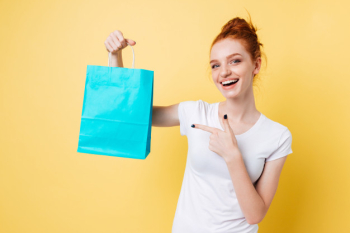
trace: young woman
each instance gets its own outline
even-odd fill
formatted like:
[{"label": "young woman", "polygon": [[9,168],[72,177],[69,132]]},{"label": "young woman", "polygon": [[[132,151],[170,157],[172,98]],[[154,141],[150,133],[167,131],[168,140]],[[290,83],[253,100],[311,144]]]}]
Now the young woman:
[{"label": "young woman", "polygon": [[[153,112],[152,125],[160,127],[180,126],[180,133],[188,137],[188,152],[184,177],[172,228],[172,233],[205,233],[210,232],[221,233],[256,233],[258,229],[258,223],[262,221],[268,210],[277,189],[280,175],[288,154],[292,153],[291,145],[292,136],[287,127],[268,118],[256,109],[253,90],[253,82],[261,67],[261,58],[260,43],[256,34],[256,30],[251,21],[247,22],[243,19],[236,17],[226,23],[219,34],[212,43],[210,51],[210,61],[213,81],[226,100],[222,102],[210,103],[201,100],[193,101],[186,101],[170,106],[153,106]],[[133,46],[137,43],[130,39],[125,39],[121,32],[117,30],[110,34],[105,43],[106,48],[112,55],[111,62],[113,66],[123,67],[121,51],[128,44]]]}]

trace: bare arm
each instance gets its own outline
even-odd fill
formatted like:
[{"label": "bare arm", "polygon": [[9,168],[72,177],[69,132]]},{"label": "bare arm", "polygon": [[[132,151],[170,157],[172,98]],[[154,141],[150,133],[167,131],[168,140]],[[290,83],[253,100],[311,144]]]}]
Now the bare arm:
[{"label": "bare arm", "polygon": [[266,162],[265,167],[261,176],[257,182],[256,187],[252,184],[241,156],[237,156],[236,158],[226,162],[227,164],[232,181],[235,188],[238,201],[244,215],[246,219],[249,224],[257,224],[261,222],[265,216],[272,202],[274,196],[276,192],[278,184],[282,169],[286,160],[287,156],[277,159],[273,161]]},{"label": "bare arm", "polygon": [[122,50],[120,50],[115,54],[111,54],[109,60],[110,58],[110,66],[113,67],[124,67],[123,64],[122,54]]},{"label": "bare arm", "polygon": [[180,124],[178,116],[178,105],[180,104],[173,104],[175,105],[165,106],[153,106],[152,121],[152,126],[161,127],[167,127],[176,126],[180,125]]}]

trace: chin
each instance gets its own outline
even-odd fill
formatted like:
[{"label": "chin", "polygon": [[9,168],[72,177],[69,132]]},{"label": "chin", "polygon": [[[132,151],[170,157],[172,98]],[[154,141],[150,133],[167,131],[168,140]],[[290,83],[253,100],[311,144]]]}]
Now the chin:
[{"label": "chin", "polygon": [[228,98],[233,98],[238,96],[239,95],[241,91],[239,86],[235,87],[234,89],[230,90],[225,90],[221,89],[220,91],[222,94],[224,96]]},{"label": "chin", "polygon": [[227,99],[233,99],[238,97],[240,95],[238,93],[230,94],[226,93],[222,95]]}]

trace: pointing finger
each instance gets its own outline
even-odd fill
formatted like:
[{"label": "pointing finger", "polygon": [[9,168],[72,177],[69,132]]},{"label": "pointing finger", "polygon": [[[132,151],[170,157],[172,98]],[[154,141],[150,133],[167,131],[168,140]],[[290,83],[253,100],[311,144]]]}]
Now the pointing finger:
[{"label": "pointing finger", "polygon": [[191,127],[204,130],[205,131],[213,133],[217,130],[219,129],[211,127],[205,125],[197,124],[192,124]]}]

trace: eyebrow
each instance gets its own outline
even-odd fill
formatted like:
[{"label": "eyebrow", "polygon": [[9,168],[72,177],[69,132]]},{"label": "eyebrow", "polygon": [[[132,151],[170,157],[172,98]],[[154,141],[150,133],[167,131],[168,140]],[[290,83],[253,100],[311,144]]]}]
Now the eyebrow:
[{"label": "eyebrow", "polygon": [[[238,53],[234,53],[232,54],[227,56],[226,58],[233,57],[231,56],[238,55],[242,55]],[[210,63],[215,62],[213,61],[218,61],[214,59],[215,60],[211,60]]]}]

